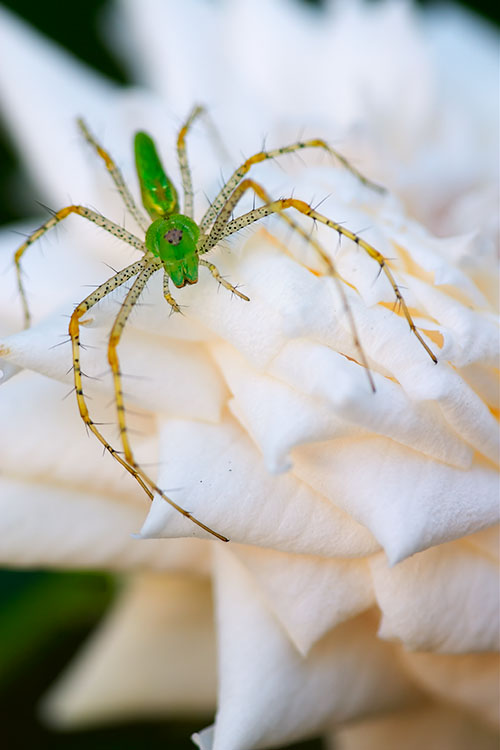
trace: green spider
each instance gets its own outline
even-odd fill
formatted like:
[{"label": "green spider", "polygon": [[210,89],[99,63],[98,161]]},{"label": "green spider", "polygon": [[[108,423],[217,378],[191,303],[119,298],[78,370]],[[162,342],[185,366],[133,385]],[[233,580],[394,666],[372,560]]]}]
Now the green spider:
[{"label": "green spider", "polygon": [[[155,492],[179,512],[204,530],[223,541],[229,540],[203,523],[168,497],[136,462],[129,440],[117,348],[130,313],[151,276],[158,271],[164,270],[164,297],[175,313],[181,310],[170,291],[169,282],[178,288],[197,283],[199,266],[205,266],[220,284],[244,301],[250,299],[221,276],[216,266],[202,257],[222,240],[265,217],[275,213],[315,248],[327,271],[335,280],[348,317],[353,339],[373,391],[375,387],[355,326],[342,283],[330,258],[319,242],[284,212],[290,208],[330,227],[340,235],[349,238],[377,261],[391,284],[397,301],[412,331],[433,361],[437,362],[436,357],[418,332],[397,284],[383,256],[372,246],[355,233],[317,212],[306,202],[293,198],[273,200],[259,183],[245,177],[252,165],[306,148],[320,148],[332,155],[364,184],[377,191],[384,190],[360,174],[345,158],[320,139],[300,141],[278,149],[258,152],[240,165],[219,192],[199,223],[193,219],[193,187],[186,153],[185,136],[193,123],[205,110],[198,105],[192,111],[177,135],[177,151],[184,195],[183,212],[180,212],[177,191],[163,169],[152,138],[144,132],[136,133],[134,142],[136,166],[143,204],[151,220],[147,220],[137,206],[114,161],[95,139],[81,119],[77,122],[83,135],[103,160],[128,211],[145,233],[144,241],[98,213],[80,205],[71,205],[61,209],[30,235],[15,253],[15,262],[26,327],[30,326],[30,314],[21,274],[21,259],[27,248],[49,230],[72,213],[80,215],[141,252],[143,257],[113,275],[76,306],[69,323],[76,397],[81,418],[104,447],[136,480],[152,501]],[[90,416],[83,389],[80,359],[80,319],[95,305],[114,290],[135,277],[114,321],[108,340],[108,361],[112,371],[119,429],[123,451],[119,452],[108,442]],[[249,189],[265,204],[236,218],[230,219],[239,201]]]}]

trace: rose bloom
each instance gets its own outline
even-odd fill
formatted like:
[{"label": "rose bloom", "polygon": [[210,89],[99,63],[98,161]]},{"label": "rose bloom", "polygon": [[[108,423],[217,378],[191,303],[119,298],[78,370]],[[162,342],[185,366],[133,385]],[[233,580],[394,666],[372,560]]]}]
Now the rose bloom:
[{"label": "rose bloom", "polygon": [[[130,573],[112,611],[43,702],[45,718],[58,726],[76,726],[135,717],[217,710],[214,725],[193,737],[201,750],[242,750],[277,747],[321,733],[339,748],[496,748],[498,673],[498,414],[495,226],[496,176],[495,36],[489,28],[453,8],[422,14],[406,3],[330,4],[320,13],[291,2],[147,2],[117,2],[107,20],[110,37],[143,87],[123,89],[102,78],[1,10],[0,47],[5,64],[0,66],[0,91],[5,118],[40,198],[54,208],[82,202],[137,233],[95,152],[76,134],[75,119],[79,114],[114,156],[136,195],[131,136],[139,128],[153,134],[168,172],[180,187],[174,146],[177,129],[194,102],[205,102],[222,136],[222,145],[199,121],[187,138],[198,218],[220,187],[220,166],[226,178],[244,156],[259,151],[264,133],[269,149],[311,136],[324,137],[368,176],[391,189],[384,196],[367,188],[331,157],[311,150],[260,166],[250,173],[275,197],[292,195],[321,206],[319,211],[358,233],[387,257],[416,323],[439,360],[435,366],[394,306],[394,292],[376,262],[349,241],[288,212],[322,243],[337,267],[377,389],[371,391],[337,287],[309,246],[277,217],[254,225],[212,251],[209,257],[252,301],[234,299],[201,268],[199,284],[174,292],[184,315],[173,315],[162,297],[161,274],[155,274],[129,322],[120,348],[131,442],[138,459],[175,501],[232,541],[226,545],[211,538],[157,497],[151,505],[136,483],[85,433],[73,396],[63,400],[72,383],[66,318],[88,289],[139,257],[133,249],[78,217],[69,219],[26,252],[23,265],[34,324],[24,332],[14,271],[2,277],[2,388],[1,559],[10,566],[108,569]],[[90,312],[82,329],[84,382],[92,414],[113,445],[119,448],[105,340],[124,293],[117,291]],[[17,240],[8,228],[0,237],[4,268],[10,264]],[[28,232],[46,219],[40,215],[17,229]]]}]

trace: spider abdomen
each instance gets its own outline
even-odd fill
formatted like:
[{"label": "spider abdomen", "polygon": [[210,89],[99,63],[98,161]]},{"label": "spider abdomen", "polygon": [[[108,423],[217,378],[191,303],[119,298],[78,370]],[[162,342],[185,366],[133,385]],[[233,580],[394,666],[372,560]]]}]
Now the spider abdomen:
[{"label": "spider abdomen", "polygon": [[176,188],[166,174],[157,153],[155,145],[150,136],[142,131],[135,134],[134,144],[136,167],[140,185],[143,204],[152,219],[169,215],[178,210],[178,198]]}]

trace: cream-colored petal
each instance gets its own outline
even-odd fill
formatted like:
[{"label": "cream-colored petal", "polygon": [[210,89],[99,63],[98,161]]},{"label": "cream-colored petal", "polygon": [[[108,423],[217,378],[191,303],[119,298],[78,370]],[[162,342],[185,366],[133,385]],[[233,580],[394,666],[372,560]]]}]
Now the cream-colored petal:
[{"label": "cream-colored petal", "polygon": [[[36,373],[25,372],[2,386],[0,404],[1,423],[12,426],[11,432],[4,429],[0,433],[0,451],[4,476],[51,485],[52,484],[87,492],[95,492],[115,498],[138,499],[144,509],[148,508],[146,497],[134,482],[110,456],[103,456],[101,444],[88,434],[78,412],[75,400],[67,386],[48,379]],[[130,426],[142,434],[133,433],[133,445],[140,459],[155,462],[157,455],[154,422],[145,412],[130,419]],[[101,429],[108,432],[111,443],[118,448],[114,404],[107,405],[102,399],[94,398],[91,403],[91,413],[96,410],[109,425],[102,425]]]},{"label": "cream-colored petal", "polygon": [[[204,557],[203,547],[198,543],[167,545],[148,542],[144,544],[130,537],[139,529],[150,502],[131,477],[110,457],[104,457],[99,443],[87,435],[72,399],[62,399],[67,391],[65,386],[32,373],[23,373],[1,387],[3,397],[0,401],[0,418],[3,425],[12,427],[0,431],[0,450],[2,470],[0,501],[2,508],[0,523],[2,529],[1,559],[5,564],[62,566],[67,567],[133,568],[139,566],[165,567],[190,565],[189,560],[198,568]],[[145,454],[151,458],[155,447],[150,440],[141,439],[139,443]]]},{"label": "cream-colored petal", "polygon": [[463,539],[463,544],[470,546],[475,550],[479,550],[480,554],[488,558],[494,562],[498,562],[500,558],[500,527],[495,525],[474,534],[470,535]]},{"label": "cream-colored petal", "polygon": [[438,546],[415,555],[393,567],[389,568],[384,555],[378,555],[370,560],[376,599],[382,612],[382,617],[379,629],[379,637],[390,640],[399,640],[409,649],[449,653],[496,650],[500,648],[500,588],[498,564],[489,557],[483,555],[464,542],[458,541]]},{"label": "cream-colored petal", "polygon": [[[124,392],[128,395],[127,401],[143,409],[216,422],[219,417],[226,391],[220,377],[206,351],[198,344],[156,337],[128,326],[118,348]],[[0,344],[5,359],[15,365],[36,371],[69,384],[73,383],[71,344],[66,330],[67,320],[58,312],[32,328],[3,339]],[[113,318],[105,317],[106,325],[93,324],[94,320],[90,312],[84,319],[81,335],[81,366],[88,379],[84,379],[85,392],[91,398],[105,393],[110,400],[114,393],[110,370],[107,360],[107,345]]]},{"label": "cream-colored petal", "polygon": [[171,540],[172,544],[167,544],[161,540],[138,540],[132,537],[144,518],[145,505],[125,497],[114,498],[108,494],[91,493],[74,487],[47,483],[0,478],[0,526],[2,537],[0,548],[0,562],[5,565],[19,567],[54,567],[68,569],[83,568],[121,570],[151,569],[156,570],[186,570],[207,571],[208,551],[202,541],[187,539]]},{"label": "cream-colored petal", "polygon": [[[259,454],[246,434],[228,417],[220,426],[177,420],[163,421],[161,432],[159,486],[174,488],[169,494],[177,502],[214,530],[230,537],[231,541],[272,548],[291,553],[342,556],[364,556],[378,549],[372,537],[365,529],[290,474],[274,476],[267,472]],[[142,537],[208,536],[156,497],[141,532]]]},{"label": "cream-colored petal", "polygon": [[[0,432],[0,450],[2,470],[0,500],[0,526],[3,530],[0,554],[2,563],[19,566],[50,566],[131,569],[138,567],[206,569],[206,553],[202,543],[190,540],[179,540],[172,545],[154,541],[140,542],[130,536],[138,531],[149,508],[149,500],[128,474],[109,457],[104,457],[99,443],[87,435],[72,399],[62,399],[67,392],[65,387],[33,373],[24,373],[3,386],[0,413],[2,425],[11,425],[12,431],[4,429]],[[156,449],[152,441],[137,438],[145,456],[152,458]],[[138,422],[144,428],[144,419]]]},{"label": "cream-colored petal", "polygon": [[4,384],[6,382],[11,378],[19,373],[23,369],[7,361],[0,358],[0,383]]},{"label": "cream-colored petal", "polygon": [[371,711],[402,705],[415,698],[415,693],[392,657],[391,648],[374,638],[372,618],[364,616],[338,626],[317,643],[306,658],[300,656],[273,615],[255,582],[242,565],[228,554],[224,547],[218,547],[216,600],[219,638],[219,709],[216,718],[212,750],[244,750],[277,746],[293,742],[325,729],[329,722],[346,720]]},{"label": "cream-colored petal", "polygon": [[305,442],[314,442],[330,438],[359,435],[360,430],[335,414],[324,402],[311,397],[313,387],[305,391],[292,387],[286,383],[252,368],[246,360],[231,347],[218,345],[212,350],[234,398],[229,402],[230,409],[261,450],[268,469],[272,473],[280,473],[291,468],[290,450],[296,445]]},{"label": "cream-colored petal", "polygon": [[[336,417],[356,426],[362,430],[361,438],[371,433],[383,435],[426,455],[465,470],[469,467],[472,459],[472,451],[451,429],[436,407],[426,402],[412,401],[400,386],[388,378],[375,378],[377,390],[375,394],[365,387],[362,373],[353,372],[352,363],[329,349],[309,341],[300,340],[288,343],[272,363],[271,372],[299,390],[321,399],[324,408],[330,408]],[[317,441],[322,439],[318,434]]]},{"label": "cream-colored petal", "polygon": [[469,716],[448,706],[431,704],[368,720],[348,726],[331,734],[331,750],[387,750],[420,750],[424,747],[429,750],[497,750],[499,740],[498,734]]},{"label": "cream-colored petal", "polygon": [[232,544],[228,552],[239,560],[257,584],[267,605],[285,628],[290,639],[304,657],[313,644],[334,627],[372,606],[374,600],[368,560],[327,559],[310,555],[292,555],[281,552]]},{"label": "cream-colored petal", "polygon": [[429,314],[440,322],[444,335],[449,336],[445,353],[459,368],[477,362],[487,365],[494,365],[498,359],[500,347],[498,338],[499,330],[498,318],[486,303],[477,304],[471,309],[470,303],[458,301],[437,286],[424,283],[405,274],[402,278],[406,282],[412,279],[412,283]]},{"label": "cream-colored petal", "polygon": [[500,722],[499,708],[500,704],[500,662],[498,653],[476,653],[453,655],[401,652],[400,656],[408,672],[419,686],[437,698],[453,704],[497,729]]},{"label": "cream-colored petal", "polygon": [[[34,220],[28,223],[18,223],[9,225],[0,229],[0,264],[5,270],[2,276],[2,293],[0,297],[0,334],[2,338],[21,330],[23,323],[23,315],[16,275],[14,260],[14,253],[26,234],[33,230],[37,222]],[[39,251],[28,255],[30,261],[29,269],[23,264],[23,280],[29,294],[31,309],[34,319],[38,320],[41,314],[50,312],[66,298],[66,292],[63,283],[64,279],[61,270],[61,263],[53,265],[47,263],[47,256],[41,253],[39,246]],[[67,282],[70,287],[79,283],[68,268]],[[76,273],[85,274],[80,261],[73,257]],[[37,295],[37,287],[42,277],[46,294],[39,287]],[[54,277],[51,272],[45,273],[48,269],[55,271]],[[40,218],[39,225],[44,220]]]},{"label": "cream-colored petal", "polygon": [[212,713],[215,702],[215,650],[210,589],[206,581],[179,575],[148,575],[137,577],[124,591],[103,623],[93,635],[75,660],[47,695],[42,706],[43,717],[58,727],[89,726],[117,720]]},{"label": "cream-colored petal", "polygon": [[426,458],[395,443],[378,437],[371,437],[363,440],[341,440],[297,448],[294,453],[294,474],[372,531],[385,550],[391,565],[427,547],[488,527],[498,521],[498,473],[478,459],[467,472]]},{"label": "cream-colored petal", "polygon": [[[339,299],[332,295],[331,279],[319,279],[275,251],[247,246],[237,270],[252,298],[252,305],[236,307],[235,313],[218,314],[221,310],[218,300],[205,299],[201,307],[207,314],[207,322],[221,337],[238,348],[255,367],[271,366],[271,372],[281,378],[294,378],[291,383],[307,390],[311,367],[325,373],[330,369],[330,386],[323,384],[320,394],[340,402],[346,399],[344,417],[352,403],[353,419],[373,430],[379,411],[391,402],[391,387],[376,380],[382,393],[374,397],[360,368],[324,350],[316,349],[320,362],[308,366],[302,353],[292,354],[295,349],[310,351],[311,343],[290,342],[284,355],[282,334],[287,338],[322,339],[326,345],[351,357],[360,358]],[[391,437],[421,449],[428,433],[434,436],[435,443],[427,449],[438,458],[464,467],[471,446],[493,461],[497,460],[499,445],[497,423],[484,403],[444,360],[434,365],[408,327],[406,322],[388,310],[364,308],[354,296],[348,294],[359,336],[368,357],[388,369],[401,384],[405,392],[400,394],[399,405],[403,411],[406,397],[420,406],[419,420],[412,420],[414,426],[399,427],[395,412],[385,417],[382,429]],[[490,323],[475,314],[475,325],[483,327],[490,357],[494,357],[495,349]],[[422,431],[417,428],[425,417],[436,422],[436,427]],[[438,402],[442,412],[433,417],[426,402]],[[339,387],[336,382],[341,363]],[[462,325],[457,321],[457,336]],[[247,332],[243,338],[239,333],[243,329]],[[462,440],[459,446],[456,433]]]},{"label": "cream-colored petal", "polygon": [[[421,224],[404,216],[398,211],[389,216],[387,220],[391,228],[391,235],[399,253],[403,252],[403,256],[406,261],[405,265],[413,270],[415,276],[433,281],[434,285],[453,300],[457,299],[479,309],[488,309],[489,303],[471,277],[471,270],[476,264],[479,268],[486,259],[481,251],[481,244],[478,240],[477,233],[472,230],[463,235],[448,237],[438,237],[427,231]],[[446,314],[445,305],[441,311]]]}]

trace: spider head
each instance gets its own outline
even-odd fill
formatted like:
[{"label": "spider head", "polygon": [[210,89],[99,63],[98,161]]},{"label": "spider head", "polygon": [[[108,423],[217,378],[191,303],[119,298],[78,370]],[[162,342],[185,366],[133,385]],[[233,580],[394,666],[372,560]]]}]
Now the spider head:
[{"label": "spider head", "polygon": [[146,245],[149,251],[161,259],[166,272],[176,287],[180,288],[188,284],[195,284],[198,280],[198,263],[197,244],[199,236],[199,229],[196,223],[190,218],[181,214],[173,214],[167,218],[158,219],[153,222],[146,233]]}]

